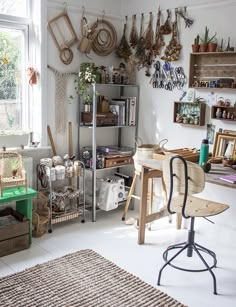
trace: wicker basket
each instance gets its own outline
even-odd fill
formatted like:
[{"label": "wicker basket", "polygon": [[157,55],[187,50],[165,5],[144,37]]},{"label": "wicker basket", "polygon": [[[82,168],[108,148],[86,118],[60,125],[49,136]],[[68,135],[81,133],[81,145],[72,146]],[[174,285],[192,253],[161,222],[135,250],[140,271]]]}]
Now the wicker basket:
[{"label": "wicker basket", "polygon": [[33,200],[33,202],[32,223],[34,227],[32,234],[35,237],[40,237],[46,233],[47,231],[50,215],[50,211],[48,205],[48,200],[46,196],[42,193],[38,191],[37,198]]},{"label": "wicker basket", "polygon": [[25,170],[23,164],[22,156],[19,154],[15,152],[1,152],[0,155],[0,195],[3,196],[3,190],[6,188],[16,187],[20,187],[24,186],[25,188],[25,192],[27,192],[27,179]]},{"label": "wicker basket", "polygon": [[[135,140],[137,146],[135,154],[133,157],[135,169],[136,171],[141,172],[142,168],[142,167],[138,162],[139,160],[143,160],[152,159],[153,155],[153,153],[157,153],[163,150],[163,146],[169,141],[166,139],[161,140],[158,144],[143,144],[141,138],[137,138],[136,142]],[[139,145],[138,143],[139,141]]]}]

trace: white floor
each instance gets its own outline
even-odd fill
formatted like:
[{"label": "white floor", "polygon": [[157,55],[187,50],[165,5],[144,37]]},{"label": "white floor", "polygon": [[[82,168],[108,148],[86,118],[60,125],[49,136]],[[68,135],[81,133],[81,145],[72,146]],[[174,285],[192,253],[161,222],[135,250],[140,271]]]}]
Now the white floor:
[{"label": "white floor", "polygon": [[[71,221],[53,226],[54,230],[52,234],[48,234],[38,239],[33,238],[33,243],[29,249],[7,256],[0,258],[0,276],[4,276],[74,251],[87,248],[95,250],[121,267],[139,277],[148,283],[156,287],[158,272],[163,263],[162,254],[167,246],[174,243],[185,241],[187,234],[187,229],[175,230],[175,223],[169,224],[167,218],[161,220],[152,224],[152,231],[146,231],[146,239],[145,244],[141,246],[137,244],[137,230],[134,225],[126,225],[121,220],[121,209],[115,211],[109,212],[98,212],[96,223],[91,222],[91,218],[90,213],[87,214],[86,223],[82,224],[77,221]],[[203,307],[207,306],[216,307],[230,307],[236,306],[236,251],[235,244],[231,244],[233,234],[235,237],[235,230],[230,234],[225,230],[217,229],[218,225],[213,225],[202,219],[199,223],[196,223],[196,238],[199,243],[215,251],[218,259],[218,267],[214,270],[216,275],[219,295],[213,295],[212,290],[212,278],[208,272],[198,273],[190,273],[179,271],[169,267],[164,270],[162,277],[162,285],[160,289],[185,304],[192,307]],[[134,211],[129,211],[129,216],[136,216]],[[195,258],[188,258],[187,260],[195,263]],[[186,260],[186,258],[179,260],[179,263]]]}]

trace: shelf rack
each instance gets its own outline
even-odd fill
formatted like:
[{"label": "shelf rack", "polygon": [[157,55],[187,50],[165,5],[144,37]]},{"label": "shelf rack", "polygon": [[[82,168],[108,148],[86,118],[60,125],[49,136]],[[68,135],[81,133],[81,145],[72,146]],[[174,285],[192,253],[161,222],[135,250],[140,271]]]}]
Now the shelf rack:
[{"label": "shelf rack", "polygon": [[[96,188],[97,184],[96,179],[96,173],[98,172],[105,171],[113,169],[118,169],[122,167],[126,167],[133,164],[119,165],[119,166],[100,169],[96,169],[96,162],[97,134],[97,129],[118,129],[118,136],[117,145],[121,147],[122,140],[121,142],[122,130],[125,128],[135,129],[133,134],[134,140],[137,138],[138,116],[139,103],[139,99],[140,89],[138,85],[111,84],[95,84],[95,83],[90,86],[92,86],[93,107],[93,112],[92,121],[93,125],[89,126],[81,125],[81,102],[79,105],[79,119],[80,117],[79,126],[79,130],[82,128],[92,129],[92,159],[93,161],[91,170],[89,169],[92,173],[92,195],[93,193],[92,202],[92,221],[95,222],[96,220],[96,209],[97,205],[96,192]],[[136,89],[136,122],[135,126],[101,126],[97,127],[97,120],[96,116],[97,110],[97,101],[96,94],[97,88],[103,88],[104,90],[109,89],[113,89],[115,88],[119,90],[119,95],[118,93],[119,98],[125,95],[125,89]],[[78,136],[78,142],[79,150],[81,145],[80,138],[80,130]],[[134,147],[136,147],[135,142],[134,143]]]}]

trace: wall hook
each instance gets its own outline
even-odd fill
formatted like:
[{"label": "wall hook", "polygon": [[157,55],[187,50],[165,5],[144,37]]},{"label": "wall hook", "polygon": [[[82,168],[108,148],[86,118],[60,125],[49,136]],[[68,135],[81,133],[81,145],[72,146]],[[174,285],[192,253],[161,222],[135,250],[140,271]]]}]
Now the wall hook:
[{"label": "wall hook", "polygon": [[84,18],[85,10],[85,6],[82,6],[82,20]]}]

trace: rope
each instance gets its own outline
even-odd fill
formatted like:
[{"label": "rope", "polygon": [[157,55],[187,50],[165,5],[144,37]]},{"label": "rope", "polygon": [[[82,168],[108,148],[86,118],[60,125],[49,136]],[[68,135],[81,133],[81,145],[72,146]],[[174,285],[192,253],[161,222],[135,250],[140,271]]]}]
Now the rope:
[{"label": "rope", "polygon": [[[91,27],[91,37],[97,30],[97,32],[93,40],[92,47],[93,51],[98,55],[102,56],[106,56],[110,54],[115,48],[117,43],[117,35],[116,31],[114,27],[109,21],[102,19],[98,19]],[[104,40],[102,34],[104,34],[105,32],[106,37]],[[97,29],[100,25],[102,27],[98,29]]]},{"label": "rope", "polygon": [[48,184],[48,182],[46,172],[46,165],[42,164],[37,164],[37,177],[40,182],[42,188],[47,188]]}]

